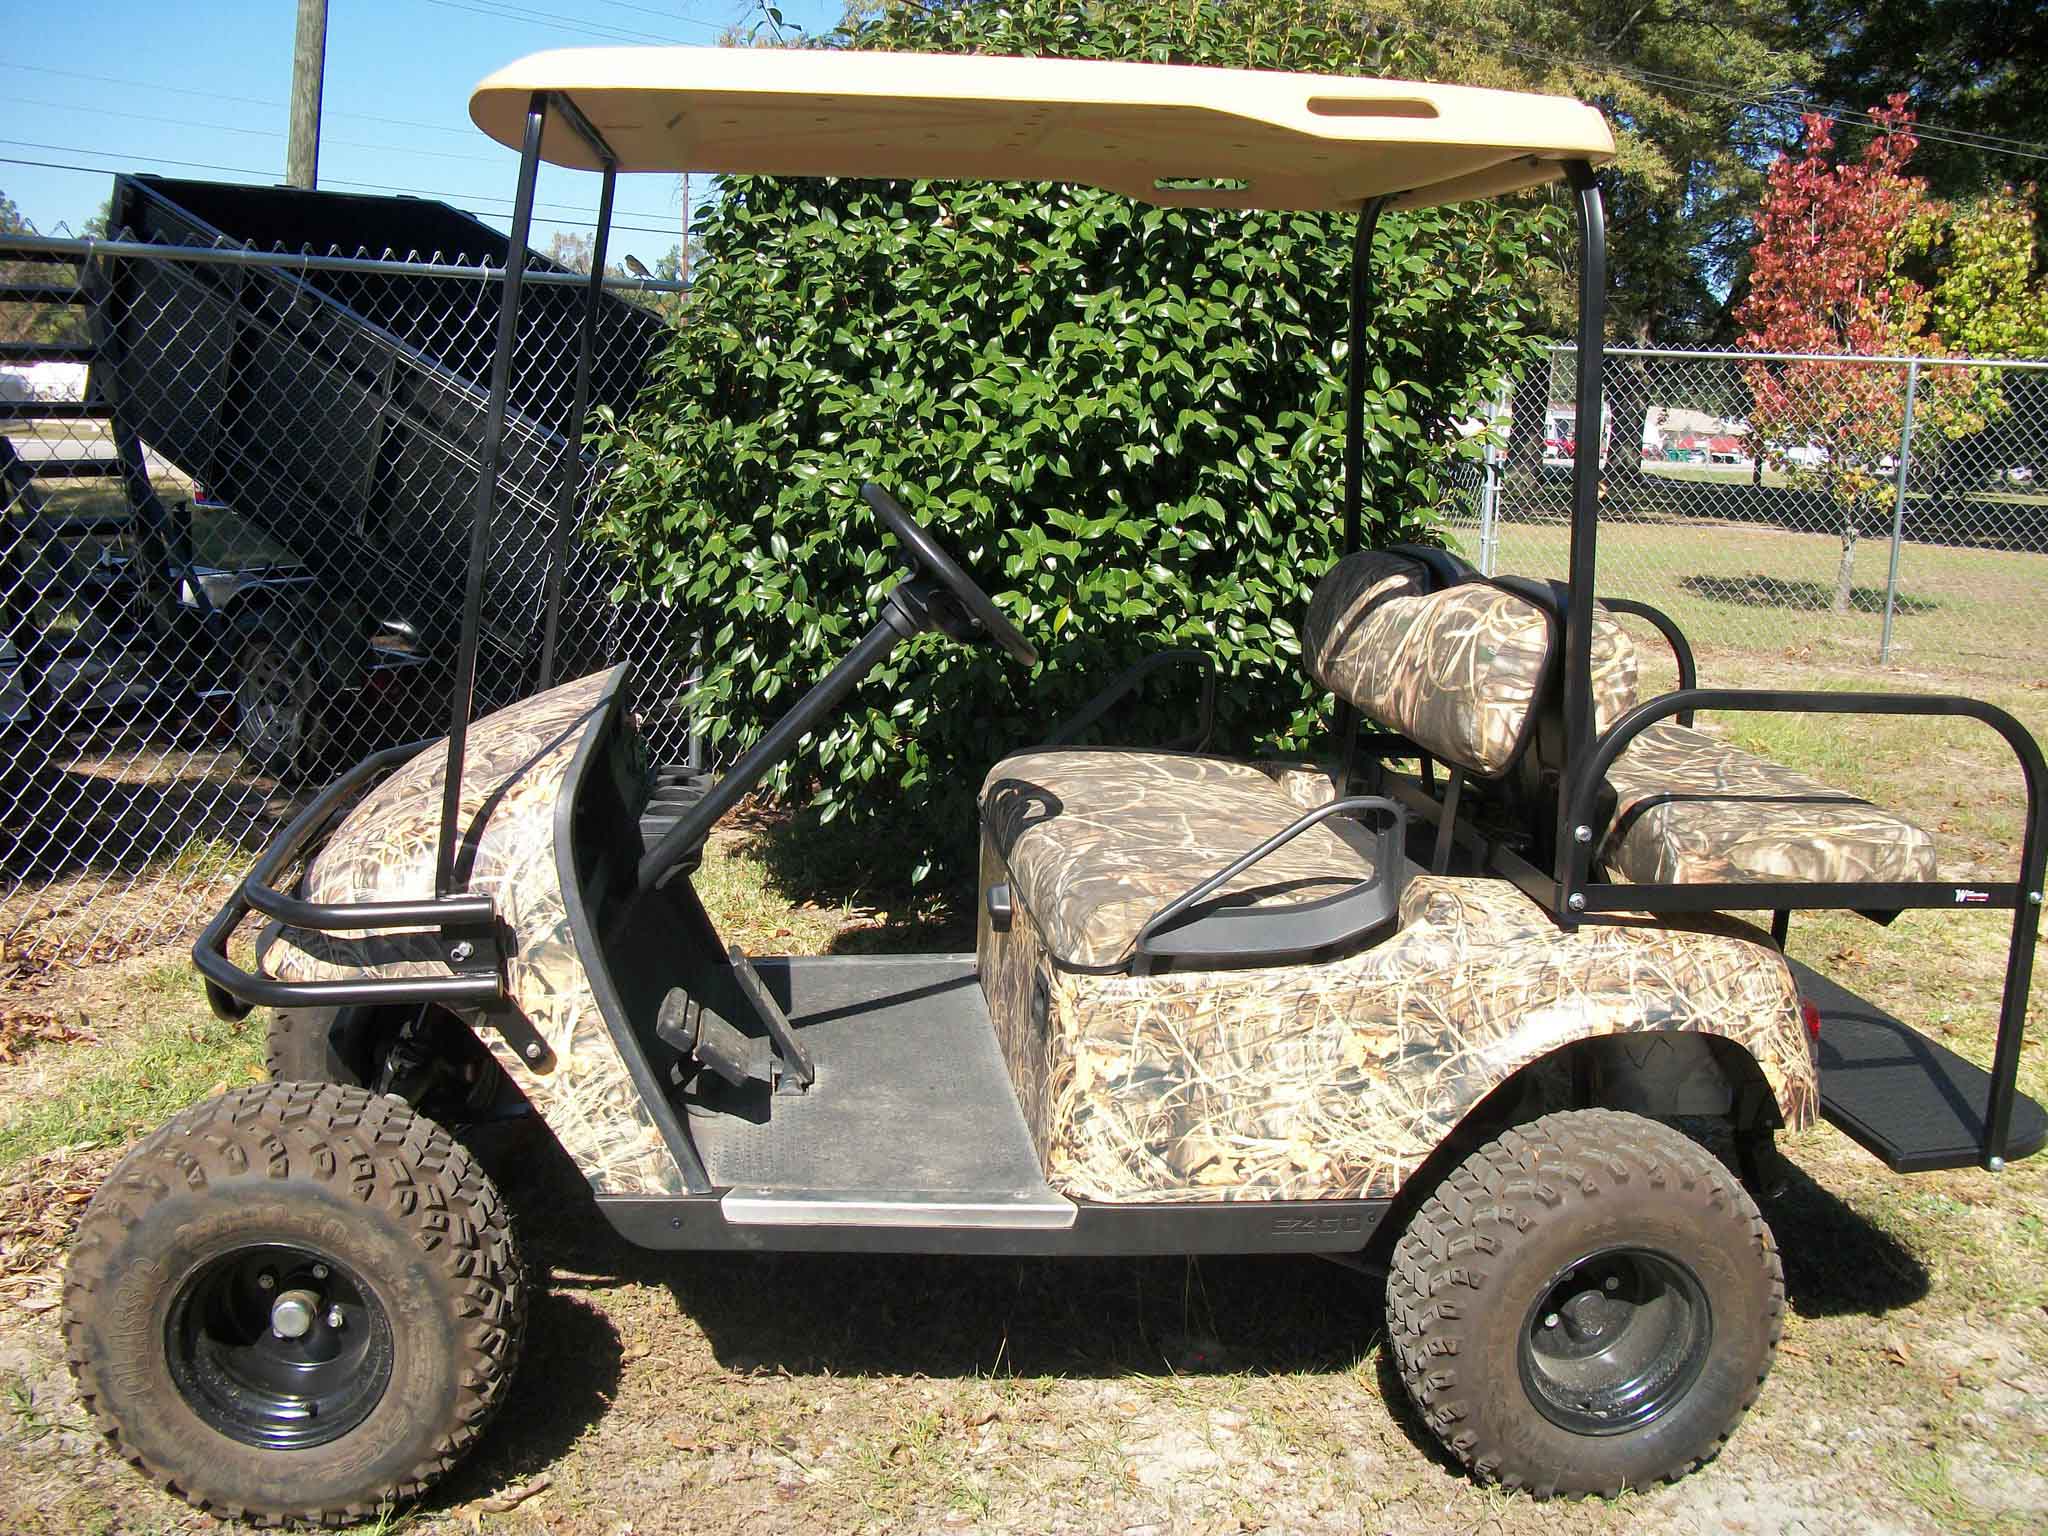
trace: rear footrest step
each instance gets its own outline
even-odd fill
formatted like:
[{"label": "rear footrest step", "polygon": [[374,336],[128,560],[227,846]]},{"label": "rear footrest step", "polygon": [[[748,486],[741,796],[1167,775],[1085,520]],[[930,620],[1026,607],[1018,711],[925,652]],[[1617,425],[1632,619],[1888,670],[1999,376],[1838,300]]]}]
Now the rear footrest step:
[{"label": "rear footrest step", "polygon": [[[1791,964],[1801,994],[1821,1011],[1819,1104],[1822,1116],[1898,1173],[1980,1166],[1991,1082],[1989,1073],[1802,964]],[[2048,1111],[2022,1093],[2014,1102],[2006,1155],[2009,1161],[2030,1155],[2048,1144]]]}]

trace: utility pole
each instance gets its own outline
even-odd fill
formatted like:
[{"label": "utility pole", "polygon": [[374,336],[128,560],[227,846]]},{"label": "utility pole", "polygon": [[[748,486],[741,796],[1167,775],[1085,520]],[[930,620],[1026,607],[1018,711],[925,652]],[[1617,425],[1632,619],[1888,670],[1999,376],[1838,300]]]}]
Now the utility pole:
[{"label": "utility pole", "polygon": [[678,279],[686,288],[689,282],[691,205],[691,177],[686,171],[682,176],[681,193],[682,208],[681,215],[681,243],[679,248]]},{"label": "utility pole", "polygon": [[290,110],[286,179],[290,186],[307,189],[316,188],[327,19],[327,0],[298,0],[296,36]]}]

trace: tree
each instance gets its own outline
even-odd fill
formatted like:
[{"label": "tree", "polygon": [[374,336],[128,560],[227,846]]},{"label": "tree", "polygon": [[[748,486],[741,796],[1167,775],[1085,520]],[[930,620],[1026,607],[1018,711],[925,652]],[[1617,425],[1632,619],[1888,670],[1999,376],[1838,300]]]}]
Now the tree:
[{"label": "tree", "polygon": [[[1752,350],[1803,355],[1938,356],[1946,353],[1940,337],[1927,331],[1933,296],[1904,270],[1908,254],[1926,243],[1944,211],[1905,168],[1915,149],[1911,113],[1897,96],[1871,114],[1881,129],[1856,156],[1835,157],[1832,122],[1818,115],[1807,116],[1804,148],[1774,164],[1758,219],[1748,295],[1737,312],[1742,344]],[[1841,548],[1833,607],[1840,614],[1852,603],[1855,545],[1888,478],[1886,459],[1900,450],[1907,374],[1899,365],[1823,361],[1757,362],[1745,368],[1753,399],[1750,422],[1771,465],[1798,481],[1819,481],[1838,514]],[[1984,427],[1986,415],[1977,369],[1923,369],[1916,393],[1916,441],[1938,443]]]},{"label": "tree", "polygon": [[[1797,21],[1819,61],[1813,87],[1824,101],[1869,102],[1903,94],[1919,120],[1942,130],[1922,143],[1914,165],[1936,195],[1960,200],[1995,190],[2016,170],[2015,159],[1984,138],[2048,145],[2048,8],[2002,0],[1796,0]],[[2041,187],[2027,190],[2038,217],[2044,212]]]},{"label": "tree", "polygon": [[2039,193],[2031,185],[2019,193],[2005,186],[1956,210],[1929,242],[1941,264],[1931,306],[1931,326],[1960,355],[1996,358],[2032,358],[2048,356],[2048,279],[2035,276],[2036,220],[2032,205]]},{"label": "tree", "polygon": [[594,251],[594,235],[559,228],[552,236],[546,254],[549,260],[566,269],[586,273],[590,272]]},{"label": "tree", "polygon": [[[1313,716],[1293,628],[1340,535],[1343,368],[1351,215],[1166,209],[1080,186],[731,178],[703,219],[689,314],[634,414],[614,430],[604,529],[651,591],[704,618],[710,667],[692,706],[720,751],[742,748],[867,629],[899,555],[856,497],[864,478],[887,484],[965,560],[1042,650],[1039,671],[928,636],[897,651],[811,741],[783,787],[857,823],[900,872],[970,865],[979,776],[1001,752],[1035,739],[1124,665],[1168,645],[1199,646],[1224,674],[1220,746],[1308,742]],[[1387,215],[1374,248],[1383,283],[1370,338],[1365,505],[1371,534],[1387,539],[1422,529],[1466,454],[1457,432],[1533,348],[1529,276],[1557,223],[1545,213],[1483,206]],[[1007,6],[891,7],[842,36],[850,47],[1125,58],[1359,72],[1371,40],[1291,0],[1161,8],[1149,0],[1015,0]],[[1189,688],[1122,721],[1134,741],[1180,735]]]},{"label": "tree", "polygon": [[[1618,157],[1603,177],[1610,232],[1608,310],[1610,339],[1637,346],[1726,340],[1728,296],[1750,239],[1749,216],[1761,191],[1762,169],[1782,145],[1782,116],[1758,108],[1807,77],[1813,63],[1787,19],[1787,0],[1728,0],[1705,11],[1627,0],[1553,0],[1536,7],[1523,0],[1356,0],[1359,13],[1422,79],[1578,96],[1603,109],[1616,129]],[[1623,496],[1644,486],[1637,444],[1652,401],[1669,397],[1652,359],[1616,357],[1608,365],[1609,490]],[[1515,401],[1509,461],[1531,475],[1540,460],[1547,398],[1543,380],[1525,379]],[[1568,282],[1553,279],[1544,292],[1549,334],[1568,337],[1577,302]]]}]

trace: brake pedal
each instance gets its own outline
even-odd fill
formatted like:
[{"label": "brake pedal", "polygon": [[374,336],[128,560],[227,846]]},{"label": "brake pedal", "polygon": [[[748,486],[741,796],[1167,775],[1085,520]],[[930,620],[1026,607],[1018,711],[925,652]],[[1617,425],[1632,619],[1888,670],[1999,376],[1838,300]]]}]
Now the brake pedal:
[{"label": "brake pedal", "polygon": [[752,1075],[749,1067],[750,1043],[746,1036],[716,1013],[706,1009],[682,988],[671,988],[658,1009],[655,1029],[658,1037],[687,1058],[712,1071],[733,1087],[743,1086]]}]

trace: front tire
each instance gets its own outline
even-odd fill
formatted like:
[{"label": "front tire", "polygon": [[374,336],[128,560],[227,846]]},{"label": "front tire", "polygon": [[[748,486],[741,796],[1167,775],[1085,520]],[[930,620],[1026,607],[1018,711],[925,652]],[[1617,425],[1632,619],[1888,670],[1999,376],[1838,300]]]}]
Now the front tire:
[{"label": "front tire", "polygon": [[1390,1333],[1406,1389],[1430,1427],[1476,1477],[1542,1496],[1613,1493],[1680,1477],[1716,1455],[1760,1391],[1782,1332],[1784,1291],[1779,1251],[1754,1202],[1717,1158],[1680,1132],[1638,1116],[1597,1110],[1553,1114],[1508,1131],[1470,1155],[1420,1208],[1396,1247],[1387,1291]]},{"label": "front tire", "polygon": [[158,1485],[206,1511],[257,1522],[358,1520],[422,1492],[463,1455],[504,1400],[520,1348],[527,1294],[506,1209],[494,1186],[459,1142],[402,1103],[341,1085],[275,1084],[238,1089],[184,1111],[130,1152],[95,1196],[80,1226],[65,1274],[64,1323],[67,1358],[85,1406],[117,1452]]}]

